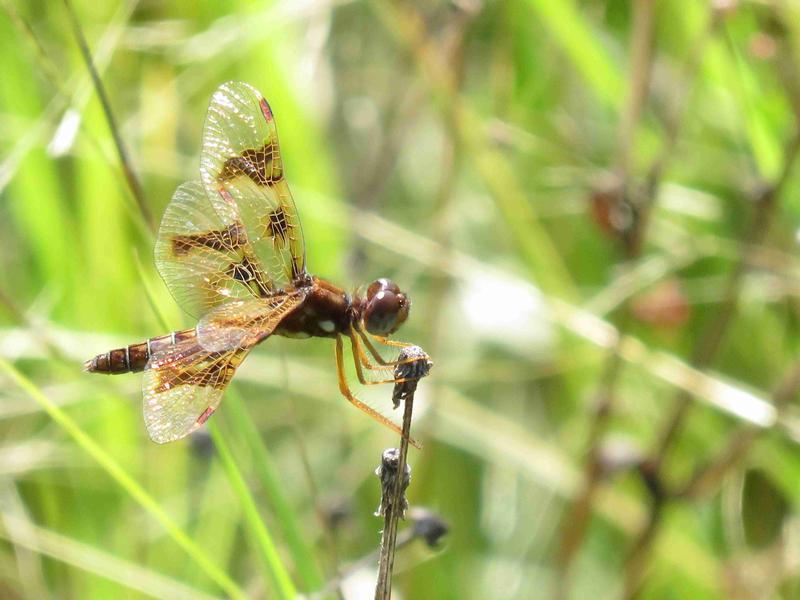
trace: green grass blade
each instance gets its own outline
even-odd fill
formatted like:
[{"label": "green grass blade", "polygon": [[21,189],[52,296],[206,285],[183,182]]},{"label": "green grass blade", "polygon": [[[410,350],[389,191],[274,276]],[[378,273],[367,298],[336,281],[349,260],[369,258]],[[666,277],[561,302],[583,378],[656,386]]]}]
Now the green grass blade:
[{"label": "green grass blade", "polygon": [[0,530],[0,538],[25,547],[33,551],[115,582],[128,588],[156,598],[168,597],[177,600],[212,600],[214,596],[190,587],[179,581],[136,564],[109,554],[77,540],[20,519],[14,519],[12,523],[6,516],[3,520],[7,526],[12,525],[6,531]]},{"label": "green grass blade", "polygon": [[232,598],[246,599],[245,593],[227,574],[216,565],[211,560],[167,514],[153,497],[148,494],[109,454],[85,433],[71,417],[54,403],[31,381],[20,372],[10,363],[0,357],[0,367],[14,382],[46,411],[50,417],[64,429],[86,453],[100,465],[123,489],[163,527],[168,534],[207,575],[211,579]]},{"label": "green grass blade", "polygon": [[156,318],[164,331],[169,330],[168,321],[157,300],[155,292],[149,283],[140,257],[138,253],[134,253],[134,260],[141,285],[148,303]]},{"label": "green grass blade", "polygon": [[277,520],[281,527],[299,576],[308,590],[317,590],[324,584],[324,577],[314,553],[304,537],[297,514],[283,491],[278,471],[269,452],[257,430],[237,390],[228,389],[225,409],[234,422],[237,431],[250,450],[254,461],[254,468]]},{"label": "green grass blade", "polygon": [[748,67],[740,51],[732,41],[726,47],[730,55],[727,61],[727,76],[733,88],[743,116],[743,125],[758,172],[767,180],[774,180],[780,172],[783,159],[783,149],[780,138],[770,125],[765,106],[770,99],[763,90],[752,69]]},{"label": "green grass blade", "polygon": [[260,558],[280,598],[290,599],[297,597],[297,591],[279,555],[276,547],[268,530],[262,520],[246,482],[234,459],[227,442],[215,423],[209,423],[208,426],[220,460],[231,485],[241,504],[245,519],[249,526],[248,532],[251,536]]},{"label": "green grass blade", "polygon": [[526,0],[528,4],[552,35],[555,41],[564,51],[577,70],[585,79],[591,88],[606,105],[616,110],[624,99],[624,86],[621,72],[601,43],[575,2],[568,0],[554,1],[546,0]]}]

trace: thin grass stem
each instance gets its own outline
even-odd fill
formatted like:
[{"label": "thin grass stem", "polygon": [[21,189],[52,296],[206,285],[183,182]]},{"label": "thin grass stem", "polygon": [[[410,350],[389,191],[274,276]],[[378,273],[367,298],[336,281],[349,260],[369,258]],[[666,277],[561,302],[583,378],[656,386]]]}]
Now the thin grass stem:
[{"label": "thin grass stem", "polygon": [[217,585],[233,598],[244,600],[247,596],[241,588],[222,570],[216,565],[211,560],[167,514],[153,497],[148,494],[104,449],[88,436],[70,416],[54,403],[30,380],[5,359],[0,358],[0,369],[8,375],[12,381],[42,407],[52,419],[66,431],[84,451],[102,467],[128,494],[136,502],[150,514],[165,530],[168,534],[198,565]]},{"label": "thin grass stem", "polygon": [[260,515],[258,509],[245,480],[233,457],[232,453],[225,438],[216,423],[211,422],[207,424],[216,448],[220,461],[232,487],[241,504],[245,519],[249,526],[248,533],[252,538],[256,549],[263,566],[279,597],[286,599],[294,599],[297,595],[297,591],[281,559],[273,540]]},{"label": "thin grass stem", "polygon": [[112,136],[125,179],[133,196],[140,214],[150,230],[155,231],[156,223],[146,201],[141,183],[134,168],[123,140],[106,91],[98,72],[95,67],[89,47],[74,9],[70,0],[63,0],[70,23],[86,67],[89,72]]},{"label": "thin grass stem", "polygon": [[308,590],[315,590],[323,585],[324,579],[314,552],[306,540],[297,514],[285,493],[278,470],[267,448],[257,430],[237,389],[233,385],[227,392],[225,409],[232,420],[238,434],[251,452],[254,471],[268,500],[276,521],[280,526],[298,574]]}]

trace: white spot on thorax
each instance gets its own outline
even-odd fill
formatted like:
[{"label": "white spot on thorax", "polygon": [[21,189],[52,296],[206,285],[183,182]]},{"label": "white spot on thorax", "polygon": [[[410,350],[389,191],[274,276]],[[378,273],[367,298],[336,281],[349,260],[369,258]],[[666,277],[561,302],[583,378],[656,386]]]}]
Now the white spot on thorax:
[{"label": "white spot on thorax", "polygon": [[319,322],[319,325],[322,330],[328,333],[332,333],[335,329],[335,325],[332,321],[328,320],[324,320]]}]

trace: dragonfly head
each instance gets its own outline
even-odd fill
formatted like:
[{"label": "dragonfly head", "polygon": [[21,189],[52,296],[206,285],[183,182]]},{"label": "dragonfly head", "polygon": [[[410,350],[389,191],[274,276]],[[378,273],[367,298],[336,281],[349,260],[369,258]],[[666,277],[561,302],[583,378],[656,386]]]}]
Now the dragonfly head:
[{"label": "dragonfly head", "polygon": [[387,278],[381,278],[371,283],[367,289],[362,316],[365,328],[371,334],[385,336],[392,334],[406,321],[411,307],[411,302],[407,295],[401,292],[397,284]]}]

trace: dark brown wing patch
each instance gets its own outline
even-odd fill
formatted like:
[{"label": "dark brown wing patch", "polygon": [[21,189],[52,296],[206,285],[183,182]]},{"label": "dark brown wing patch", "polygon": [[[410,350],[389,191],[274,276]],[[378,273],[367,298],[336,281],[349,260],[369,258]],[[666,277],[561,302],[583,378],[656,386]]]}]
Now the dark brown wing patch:
[{"label": "dark brown wing patch", "polygon": [[301,225],[287,182],[273,113],[261,94],[249,85],[239,82],[229,82],[219,87],[212,97],[204,129],[201,177],[209,198],[220,213],[233,209],[240,216],[254,250],[253,256],[259,260],[266,276],[273,284],[272,290],[285,289],[305,273],[305,247]]},{"label": "dark brown wing patch", "polygon": [[[199,317],[210,309],[226,301],[249,296],[264,297],[275,289],[274,282],[261,264],[249,238],[245,223],[236,203],[229,195],[216,195],[221,201],[212,204],[200,182],[188,182],[178,187],[162,219],[155,250],[156,264],[161,275],[175,298],[188,313]],[[231,265],[240,265],[234,271]]]},{"label": "dark brown wing patch", "polygon": [[[224,358],[229,355],[230,351],[205,353],[202,361],[189,365],[179,360],[171,364],[168,360],[160,364],[152,364],[151,368],[156,368],[156,382],[153,388],[154,393],[163,393],[180,385],[206,387],[221,390],[226,387],[234,375],[236,366]],[[203,350],[197,343],[189,352],[198,356]]]},{"label": "dark brown wing patch", "polygon": [[276,248],[282,249],[286,246],[289,227],[287,216],[283,209],[280,207],[268,214],[264,219],[264,230],[265,234],[272,238]]},{"label": "dark brown wing patch", "polygon": [[241,175],[245,175],[255,183],[262,186],[267,186],[283,179],[283,172],[282,161],[277,147],[270,141],[260,148],[244,150],[239,156],[235,156],[226,160],[218,176],[218,180],[222,183],[232,180]]},{"label": "dark brown wing patch", "polygon": [[184,340],[152,356],[143,377],[144,417],[150,438],[159,443],[165,443],[183,438],[206,422],[219,405],[225,388],[232,378],[236,369],[244,359],[250,349],[235,348],[210,352],[194,340]]},{"label": "dark brown wing patch", "polygon": [[255,297],[266,297],[270,295],[271,289],[264,279],[262,271],[256,262],[245,255],[240,261],[230,264],[226,270],[225,275],[244,284],[251,292]]},{"label": "dark brown wing patch", "polygon": [[228,252],[236,249],[247,243],[246,233],[240,221],[232,224],[223,230],[212,230],[203,232],[173,236],[171,242],[173,255],[177,257],[184,256],[190,252],[199,248],[206,248],[220,252]]}]

